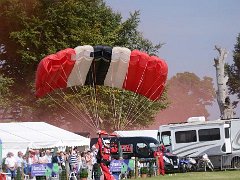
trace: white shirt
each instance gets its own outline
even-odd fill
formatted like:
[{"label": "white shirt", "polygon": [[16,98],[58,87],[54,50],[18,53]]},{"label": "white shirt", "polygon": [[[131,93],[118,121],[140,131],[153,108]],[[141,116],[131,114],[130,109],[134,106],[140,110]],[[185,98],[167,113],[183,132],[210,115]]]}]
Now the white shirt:
[{"label": "white shirt", "polygon": [[15,167],[16,161],[16,160],[12,155],[11,157],[7,157],[5,161],[5,165],[7,165],[12,168],[13,167]]},{"label": "white shirt", "polygon": [[52,161],[52,156],[51,155],[47,155],[47,153],[44,157],[44,158],[46,161],[46,163],[51,163]]},{"label": "white shirt", "polygon": [[16,157],[17,167],[22,167],[23,159],[24,158],[18,156]]},{"label": "white shirt", "polygon": [[97,149],[93,151],[92,154],[92,164],[98,163],[97,162],[97,158],[96,158],[98,151]]}]

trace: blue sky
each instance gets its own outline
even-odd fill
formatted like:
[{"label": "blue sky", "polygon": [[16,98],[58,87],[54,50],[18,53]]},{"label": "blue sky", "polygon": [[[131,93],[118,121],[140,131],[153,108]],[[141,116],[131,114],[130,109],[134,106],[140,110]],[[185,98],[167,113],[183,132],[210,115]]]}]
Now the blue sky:
[{"label": "blue sky", "polygon": [[[215,78],[214,58],[218,56],[217,52],[213,47],[216,45],[226,48],[229,52],[226,62],[232,64],[232,53],[237,36],[240,32],[240,0],[106,0],[107,4],[115,11],[121,13],[124,19],[128,18],[130,12],[134,12],[136,10],[140,10],[140,24],[139,29],[145,37],[155,43],[162,42],[167,43],[159,51],[159,57],[165,59],[169,67],[169,78],[179,72],[192,72],[200,77],[207,76]],[[211,118],[219,118],[217,106],[211,109]]]}]

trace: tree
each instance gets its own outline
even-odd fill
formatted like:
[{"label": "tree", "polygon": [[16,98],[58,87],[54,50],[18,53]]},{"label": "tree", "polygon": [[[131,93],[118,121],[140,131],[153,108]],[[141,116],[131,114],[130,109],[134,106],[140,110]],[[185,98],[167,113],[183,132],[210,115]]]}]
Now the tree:
[{"label": "tree", "polygon": [[20,106],[19,102],[24,102],[19,96],[13,93],[12,88],[14,81],[12,78],[8,78],[2,75],[0,75],[0,113],[0,118],[1,120],[5,120],[7,121],[13,119],[17,120],[22,114],[22,110]]},{"label": "tree", "polygon": [[0,119],[1,118],[2,120],[4,116],[10,107],[11,103],[11,99],[10,99],[12,95],[11,91],[10,90],[11,85],[12,87],[13,81],[13,80],[9,78],[3,77],[1,74],[0,76],[0,97],[1,95],[0,102],[0,111],[2,111]]},{"label": "tree", "polygon": [[[60,114],[63,119],[69,119],[69,116],[71,116],[75,119],[81,119],[82,124],[86,126],[92,127],[92,129],[99,129],[97,128],[105,129],[110,131],[145,127],[154,122],[154,117],[160,110],[164,109],[168,106],[168,102],[166,96],[166,92],[163,94],[161,99],[157,101],[152,101],[143,96],[137,95],[133,92],[121,90],[103,86],[97,86],[95,91],[93,87],[85,86],[80,88],[74,93],[72,93],[72,89],[68,89],[64,91],[60,90],[55,93],[52,93],[48,98],[40,99],[36,105],[36,109],[40,109],[43,111],[35,111],[39,113],[39,114],[35,116],[40,116],[46,113],[46,109],[51,109],[52,113],[58,114],[58,118]],[[61,111],[64,109],[66,111]]]},{"label": "tree", "polygon": [[[29,4],[27,0],[23,1],[17,0],[12,1],[6,0],[8,3],[5,8],[5,13],[1,14],[4,17],[0,17],[11,24],[4,25],[11,29],[6,34],[12,38],[6,41],[14,40],[17,51],[15,53],[12,51],[11,59],[6,60],[9,64],[13,59],[18,59],[18,63],[14,60],[14,64],[18,70],[21,68],[21,72],[17,76],[21,75],[24,80],[24,82],[29,79],[32,80],[38,63],[42,58],[59,50],[69,47],[74,47],[87,44],[92,45],[97,45],[99,44],[113,46],[123,46],[132,49],[138,48],[149,53],[156,53],[161,46],[161,44],[153,45],[149,40],[145,39],[137,29],[139,22],[139,11],[135,12],[124,22],[121,21],[121,15],[112,11],[102,0],[96,0],[92,1],[88,0],[57,0],[53,1],[45,0],[36,0]],[[12,71],[12,64],[11,68],[5,70]]]},{"label": "tree", "polygon": [[[235,46],[234,45],[233,58],[233,64],[231,65],[227,64],[226,66],[226,70],[229,77],[227,84],[229,88],[229,92],[232,94],[236,94],[239,100],[240,98],[240,34],[238,34],[237,40]],[[238,102],[239,101],[235,101],[233,104],[236,106]]]},{"label": "tree", "polygon": [[[139,22],[139,11],[132,13],[126,21],[122,22],[122,18],[119,13],[115,13],[101,0],[34,0],[29,3],[29,0],[5,0],[0,6],[3,11],[0,15],[6,31],[1,31],[0,36],[0,41],[5,44],[7,51],[5,55],[6,62],[2,70],[9,76],[15,78],[14,93],[19,94],[23,97],[24,101],[23,103],[28,102],[25,107],[31,108],[36,112],[30,117],[38,120],[39,116],[51,119],[64,119],[74,114],[68,112],[64,114],[55,103],[55,98],[47,98],[43,100],[35,101],[33,93],[33,85],[36,69],[39,62],[42,58],[49,54],[55,53],[59,50],[69,47],[74,47],[87,44],[92,45],[96,45],[123,46],[132,49],[138,48],[151,54],[156,54],[161,44],[154,45],[137,30]],[[111,110],[110,97],[106,98],[106,95],[110,90],[113,95],[116,90],[99,88],[99,97],[97,102],[94,98],[91,102],[85,101],[89,108],[93,108],[98,107],[98,114],[92,112],[90,116],[99,116],[105,120],[104,127],[111,126],[114,130],[124,126],[121,123],[117,125],[115,119],[116,124],[109,123]],[[152,117],[157,109],[166,108],[166,103],[162,104],[158,102],[153,103],[149,102],[145,106],[154,108],[142,112],[137,121],[129,115],[127,120],[134,121],[135,125],[146,125],[151,122]],[[63,99],[57,99],[58,102],[76,98],[79,95],[69,95]],[[115,95],[114,101],[120,103],[122,96]],[[90,92],[80,92],[80,96],[86,95]],[[88,114],[82,114],[78,116],[89,118]],[[125,122],[125,126],[134,127],[133,123],[130,125]],[[83,107],[78,104],[78,108],[83,111]],[[125,94],[122,90],[119,94]],[[123,120],[127,118],[122,115]],[[77,104],[75,99],[73,104]],[[128,93],[126,96],[131,97]]]},{"label": "tree", "polygon": [[[204,116],[207,118],[209,115],[207,108],[207,106],[211,106],[215,99],[215,94],[216,96],[215,90],[213,84],[213,78],[207,77],[199,78],[196,74],[188,72],[178,73],[170,79],[169,79],[167,83],[168,91],[168,96],[170,104],[169,108],[166,109],[158,113],[156,117],[156,121],[155,126],[160,124],[164,124],[184,122],[190,117],[197,116]],[[155,127],[152,124],[151,127]]]},{"label": "tree", "polygon": [[217,87],[217,92],[216,90],[217,96],[217,100],[219,107],[221,116],[221,119],[226,119],[233,118],[234,113],[231,102],[230,101],[230,97],[228,96],[227,85],[228,77],[225,72],[225,58],[226,58],[228,53],[226,49],[216,46],[215,45],[215,49],[218,51],[219,55],[216,59],[215,57],[214,60],[215,64],[214,65],[216,69]]}]

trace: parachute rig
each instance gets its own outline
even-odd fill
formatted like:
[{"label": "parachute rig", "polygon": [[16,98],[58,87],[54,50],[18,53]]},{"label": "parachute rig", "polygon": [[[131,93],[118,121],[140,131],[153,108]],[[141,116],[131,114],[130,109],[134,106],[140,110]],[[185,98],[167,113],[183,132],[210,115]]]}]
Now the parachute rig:
[{"label": "parachute rig", "polygon": [[[78,86],[92,86],[95,90],[95,96],[97,100],[96,91],[96,86],[102,85],[134,92],[135,93],[144,96],[152,101],[158,100],[161,96],[165,87],[166,81],[167,79],[168,67],[165,61],[156,56],[149,56],[147,53],[136,50],[131,51],[128,48],[122,47],[96,46],[85,45],[83,46],[79,46],[74,49],[68,48],[47,56],[41,60],[38,66],[36,74],[36,97],[41,98],[47,95],[52,96],[49,94],[57,89],[71,88],[75,91]],[[99,123],[93,123],[96,130],[99,128]],[[100,117],[97,118],[101,121]],[[69,109],[65,107],[64,109]]]}]

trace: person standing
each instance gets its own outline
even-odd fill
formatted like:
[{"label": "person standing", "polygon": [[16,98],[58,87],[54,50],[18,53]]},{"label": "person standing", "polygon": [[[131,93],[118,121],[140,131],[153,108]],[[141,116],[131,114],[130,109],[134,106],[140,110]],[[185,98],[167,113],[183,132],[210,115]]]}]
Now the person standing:
[{"label": "person standing", "polygon": [[82,152],[81,155],[81,163],[82,161],[81,169],[87,169],[86,156],[86,152]]},{"label": "person standing", "polygon": [[29,170],[28,166],[27,157],[26,155],[23,155],[22,159],[23,157],[23,166],[22,166],[24,174],[27,175],[29,175]]},{"label": "person standing", "polygon": [[46,150],[44,158],[46,163],[52,163],[52,155],[50,150]]},{"label": "person standing", "polygon": [[92,179],[92,175],[93,161],[93,157],[90,150],[88,150],[85,157],[86,158],[86,162],[88,173],[88,180],[91,180]]},{"label": "person standing", "polygon": [[20,168],[21,172],[22,171],[23,163],[23,153],[20,151],[19,151],[17,156],[16,159],[17,164],[17,168]]},{"label": "person standing", "polygon": [[[110,153],[110,140],[106,139],[107,140],[102,140],[101,135],[104,133],[100,131],[98,132],[99,136],[98,141],[97,143],[99,148],[100,162],[100,164],[102,171],[104,175],[104,180],[112,180],[114,179],[110,172],[109,167],[111,158]],[[106,131],[105,134],[107,134]]]},{"label": "person standing", "polygon": [[39,163],[40,152],[37,148],[35,151],[35,157],[37,161],[36,163]]},{"label": "person standing", "polygon": [[47,159],[45,157],[45,152],[43,151],[41,152],[40,153],[39,162],[40,164],[44,164],[47,163]]},{"label": "person standing", "polygon": [[77,164],[78,168],[78,172],[81,172],[82,166],[82,157],[80,151],[78,151],[77,154],[77,162],[78,166]]},{"label": "person standing", "polygon": [[156,149],[158,150],[154,152],[154,157],[158,159],[158,170],[160,174],[164,176],[165,174],[164,163],[163,154],[164,156],[164,151],[165,149],[163,145],[160,146]]},{"label": "person standing", "polygon": [[96,162],[93,166],[93,171],[92,169],[93,173],[93,179],[96,180],[100,180],[102,173],[100,165],[97,163]]},{"label": "person standing", "polygon": [[5,164],[7,169],[7,173],[9,173],[12,180],[13,179],[16,177],[17,167],[17,162],[15,158],[13,153],[12,152],[8,152],[7,156],[5,160]]},{"label": "person standing", "polygon": [[38,162],[38,160],[35,155],[35,150],[31,149],[29,149],[28,157],[27,161],[28,165],[28,171],[31,179],[32,178],[33,178],[31,175],[31,170],[32,164],[37,164]]},{"label": "person standing", "polygon": [[78,169],[77,165],[78,167],[78,161],[76,149],[73,149],[69,158],[70,158],[70,168],[71,172],[75,172],[76,173]]},{"label": "person standing", "polygon": [[61,165],[63,161],[63,160],[60,154],[60,151],[57,151],[56,155],[52,157],[52,163],[54,163],[58,164],[59,168],[60,171],[62,169],[62,165]]},{"label": "person standing", "polygon": [[61,160],[61,165],[62,169],[65,168],[66,170],[66,154],[62,151],[60,151],[60,160],[61,158],[60,162]]}]

